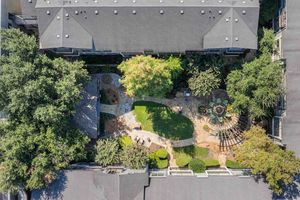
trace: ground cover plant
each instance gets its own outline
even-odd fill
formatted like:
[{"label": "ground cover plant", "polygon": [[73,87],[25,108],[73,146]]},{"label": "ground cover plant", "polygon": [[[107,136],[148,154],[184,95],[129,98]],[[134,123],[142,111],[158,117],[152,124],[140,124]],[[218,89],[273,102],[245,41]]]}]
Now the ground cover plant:
[{"label": "ground cover plant", "polygon": [[188,118],[180,114],[174,112],[168,107],[164,105],[152,102],[144,101],[138,101],[133,104],[133,111],[136,117],[136,120],[140,123],[143,130],[149,131],[157,134],[163,137],[174,140],[179,140],[191,138],[193,137],[193,130],[194,132],[193,123]]}]

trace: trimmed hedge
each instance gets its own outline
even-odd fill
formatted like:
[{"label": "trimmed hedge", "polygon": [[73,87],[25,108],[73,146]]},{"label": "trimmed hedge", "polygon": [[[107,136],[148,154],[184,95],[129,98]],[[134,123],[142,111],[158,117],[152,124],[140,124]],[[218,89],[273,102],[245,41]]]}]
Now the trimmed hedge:
[{"label": "trimmed hedge", "polygon": [[219,167],[220,165],[218,160],[215,160],[211,159],[209,160],[204,160],[205,165],[207,168],[210,167]]},{"label": "trimmed hedge", "polygon": [[165,160],[157,160],[157,163],[156,164],[159,169],[163,169],[168,167],[169,163],[167,159],[163,159]]},{"label": "trimmed hedge", "polygon": [[192,159],[192,157],[186,154],[179,154],[177,158],[176,159],[176,163],[178,166],[179,167],[186,167]]},{"label": "trimmed hedge", "polygon": [[158,149],[156,152],[156,156],[161,159],[167,159],[168,155],[168,153],[166,149],[162,148]]},{"label": "trimmed hedge", "polygon": [[157,168],[162,169],[167,168],[169,164],[168,157],[168,153],[165,148],[161,148],[153,152],[148,155],[149,159],[149,164],[150,168]]},{"label": "trimmed hedge", "polygon": [[246,167],[244,167],[237,162],[231,160],[227,160],[226,162],[226,166],[227,168],[236,169],[242,169]]},{"label": "trimmed hedge", "polygon": [[201,173],[205,171],[206,167],[204,162],[202,160],[196,159],[194,159],[190,161],[188,167],[189,165],[189,169],[193,170],[193,172],[197,173]]}]

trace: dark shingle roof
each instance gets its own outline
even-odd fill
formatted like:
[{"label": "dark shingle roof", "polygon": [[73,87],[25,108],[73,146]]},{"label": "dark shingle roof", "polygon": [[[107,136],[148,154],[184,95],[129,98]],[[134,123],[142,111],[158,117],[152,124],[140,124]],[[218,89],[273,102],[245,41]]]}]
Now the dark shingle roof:
[{"label": "dark shingle roof", "polygon": [[111,50],[113,52],[142,52],[145,50],[152,50],[155,52],[181,52],[206,49],[207,48],[232,48],[230,47],[256,49],[257,47],[257,32],[259,9],[259,0],[253,0],[141,0],[85,0],[63,1],[58,0],[52,1],[37,0],[36,6],[40,36],[40,40],[41,48],[50,48],[65,47],[87,49],[93,49],[101,51]]},{"label": "dark shingle roof", "polygon": [[147,187],[145,193],[145,200],[184,200],[182,199],[191,200],[257,200],[272,200],[272,194],[267,185],[261,181],[257,182],[251,177],[222,176],[210,176],[206,178],[169,176],[165,178],[152,178],[150,183],[150,187]]},{"label": "dark shingle roof", "polygon": [[148,176],[146,173],[128,174],[105,174],[98,170],[67,170],[60,173],[56,181],[47,188],[43,190],[36,190],[32,192],[32,200],[56,200],[60,199],[67,200],[136,200],[143,200],[144,196],[144,188],[148,183]]}]

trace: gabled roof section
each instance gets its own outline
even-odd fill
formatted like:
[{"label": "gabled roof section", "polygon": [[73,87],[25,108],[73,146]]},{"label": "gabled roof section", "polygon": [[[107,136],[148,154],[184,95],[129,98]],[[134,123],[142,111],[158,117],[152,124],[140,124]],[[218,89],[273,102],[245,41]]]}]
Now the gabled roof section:
[{"label": "gabled roof section", "polygon": [[[174,52],[197,51],[212,48],[229,48],[234,47],[256,49],[257,45],[257,40],[256,36],[258,23],[259,7],[259,0],[100,0],[79,0],[65,1],[55,0],[51,1],[37,0],[36,8],[38,11],[38,20],[41,38],[50,38],[50,34],[57,35],[58,30],[53,26],[46,27],[53,23],[60,27],[62,32],[61,43],[56,47],[52,41],[42,40],[41,44],[41,48],[50,48],[64,47],[84,49],[94,49],[98,51],[110,51],[115,53],[122,52],[143,52],[149,50],[156,52]],[[53,13],[52,9],[63,9],[63,14],[60,21],[53,17],[49,12]],[[237,37],[242,39],[235,40]],[[229,21],[225,20],[229,17]],[[228,36],[229,40],[225,40]],[[238,19],[238,22],[233,20]]]},{"label": "gabled roof section", "polygon": [[253,8],[248,8],[248,9],[237,7],[239,8],[230,8],[228,12],[224,14],[221,20],[209,31],[208,31],[204,37],[204,49],[215,48],[236,48],[257,49],[257,43],[248,41],[257,41],[257,34],[258,22],[257,24],[259,14],[257,9]]}]

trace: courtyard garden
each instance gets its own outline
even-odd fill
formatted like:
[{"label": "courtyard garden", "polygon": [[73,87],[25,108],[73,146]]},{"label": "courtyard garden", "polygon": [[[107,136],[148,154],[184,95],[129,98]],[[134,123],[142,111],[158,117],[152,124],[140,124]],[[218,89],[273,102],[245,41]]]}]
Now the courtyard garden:
[{"label": "courtyard garden", "polygon": [[173,112],[169,107],[164,105],[152,102],[144,101],[138,101],[133,104],[133,111],[136,117],[136,120],[140,123],[143,130],[149,131],[157,134],[168,139],[176,140],[180,140],[192,138],[194,129],[192,121],[186,117],[178,113]]}]

